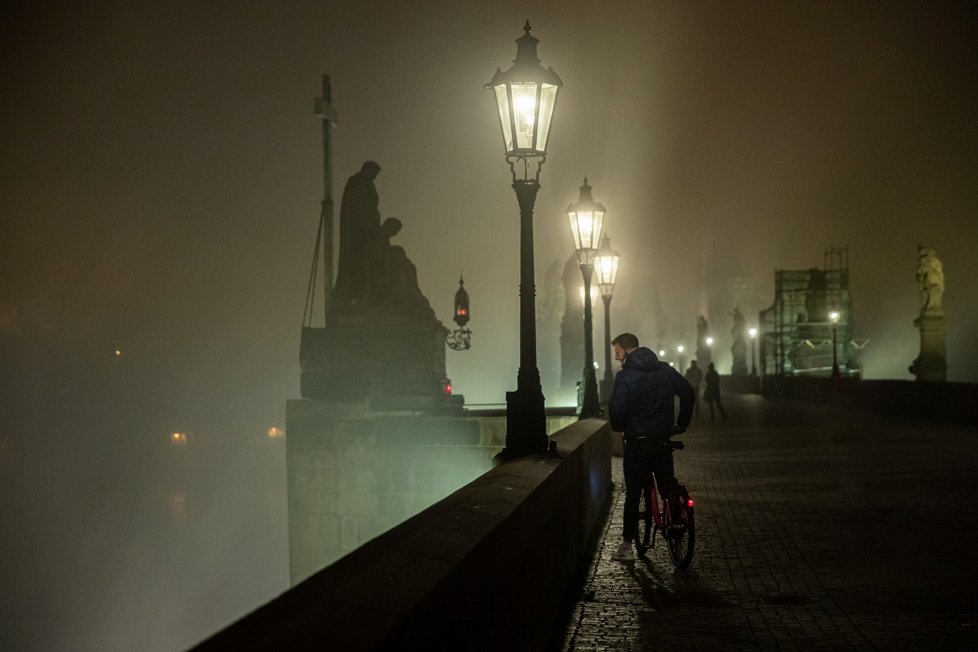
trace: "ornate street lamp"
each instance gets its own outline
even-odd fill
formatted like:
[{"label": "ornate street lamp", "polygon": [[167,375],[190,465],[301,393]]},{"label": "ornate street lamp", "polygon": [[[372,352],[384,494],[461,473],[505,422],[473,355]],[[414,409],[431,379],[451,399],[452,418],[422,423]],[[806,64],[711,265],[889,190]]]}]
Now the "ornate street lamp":
[{"label": "ornate street lamp", "polygon": [[831,324],[832,340],[832,371],[831,376],[837,379],[840,375],[840,370],[837,359],[837,327],[840,317],[840,313],[837,311],[831,311],[829,315]]},{"label": "ornate street lamp", "polygon": [[[533,242],[533,209],[539,188],[539,172],[546,157],[551,121],[562,80],[552,69],[543,69],[536,53],[538,40],[530,35],[531,28],[528,20],[524,27],[524,35],[516,40],[517,54],[513,65],[505,72],[498,69],[485,88],[493,90],[500,121],[506,159],[510,167],[521,215],[520,282],[520,362],[516,392],[507,392],[507,425],[506,448],[501,455],[505,458],[548,451],[544,402],[536,356],[536,332]],[[531,177],[531,163],[537,163]]]},{"label": "ornate street lamp", "polygon": [[593,325],[591,297],[591,283],[605,211],[604,206],[594,201],[591,193],[591,189],[585,176],[578,201],[567,208],[567,213],[584,283],[584,294],[586,298],[584,306],[585,365],[583,374],[584,392],[580,415],[580,419],[596,417],[601,413],[594,367],[593,344]]},{"label": "ornate street lamp", "polygon": [[454,312],[453,319],[459,328],[449,332],[446,336],[446,342],[450,348],[457,351],[468,350],[471,346],[471,330],[466,327],[470,319],[469,295],[464,288],[464,280],[460,274],[459,287],[454,298]]},{"label": "ornate street lamp", "polygon": [[757,376],[757,371],[755,359],[755,352],[756,338],[759,330],[755,327],[751,327],[748,331],[749,337],[751,341],[751,376]]},{"label": "ornate street lamp", "polygon": [[612,350],[610,332],[610,306],[617,277],[620,261],[620,255],[611,248],[609,235],[605,232],[602,236],[595,263],[595,270],[604,305],[605,335],[605,369],[599,392],[601,404],[608,405],[613,385],[613,379],[611,367]]}]

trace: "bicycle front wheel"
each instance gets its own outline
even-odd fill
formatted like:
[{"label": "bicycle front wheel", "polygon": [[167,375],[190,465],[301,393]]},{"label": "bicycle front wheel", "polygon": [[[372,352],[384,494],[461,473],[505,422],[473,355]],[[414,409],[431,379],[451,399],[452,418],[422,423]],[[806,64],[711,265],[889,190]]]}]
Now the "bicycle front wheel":
[{"label": "bicycle front wheel", "polygon": [[670,556],[674,565],[680,569],[685,569],[691,564],[695,543],[695,529],[694,510],[688,492],[681,486],[678,491],[678,500],[670,501],[667,510],[668,525],[666,535]]}]

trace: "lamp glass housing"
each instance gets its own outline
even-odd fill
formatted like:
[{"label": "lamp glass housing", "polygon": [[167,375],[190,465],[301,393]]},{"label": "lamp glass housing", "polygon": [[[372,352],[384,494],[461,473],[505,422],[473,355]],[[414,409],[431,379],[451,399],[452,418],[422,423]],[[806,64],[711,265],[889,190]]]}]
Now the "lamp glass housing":
[{"label": "lamp glass housing", "polygon": [[604,237],[595,259],[595,270],[598,284],[601,288],[602,296],[611,297],[616,283],[620,262],[620,255],[615,251],[610,248],[610,242],[608,238]]},{"label": "lamp glass housing", "polygon": [[495,95],[506,155],[518,157],[545,156],[558,88],[556,85],[529,81],[504,83],[494,86]]},{"label": "lamp glass housing", "polygon": [[603,205],[594,201],[591,194],[591,189],[585,177],[583,184],[580,188],[580,196],[577,202],[569,206],[566,212],[569,220],[575,247],[581,265],[593,264],[597,252],[605,214],[605,209]]}]

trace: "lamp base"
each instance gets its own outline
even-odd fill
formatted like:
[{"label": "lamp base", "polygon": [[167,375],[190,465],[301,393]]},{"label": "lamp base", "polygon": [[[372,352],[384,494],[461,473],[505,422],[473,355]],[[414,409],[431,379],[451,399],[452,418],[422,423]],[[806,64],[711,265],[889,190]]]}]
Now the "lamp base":
[{"label": "lamp base", "polygon": [[538,384],[536,387],[521,386],[515,391],[506,393],[507,412],[506,417],[507,428],[506,439],[506,447],[502,454],[506,458],[510,458],[533,454],[540,454],[548,452],[548,438],[546,432],[546,419],[543,393]]}]

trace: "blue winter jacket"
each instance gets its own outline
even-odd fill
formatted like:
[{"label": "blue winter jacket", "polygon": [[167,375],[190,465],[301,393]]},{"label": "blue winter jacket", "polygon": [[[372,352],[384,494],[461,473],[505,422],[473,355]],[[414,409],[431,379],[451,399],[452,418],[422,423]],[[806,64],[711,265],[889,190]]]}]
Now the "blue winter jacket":
[{"label": "blue winter jacket", "polygon": [[[651,350],[645,347],[640,347],[630,351],[615,379],[609,410],[612,429],[623,434],[626,440],[644,437],[665,441],[674,431],[674,424],[685,430],[689,425],[696,399],[692,386],[680,373],[667,363],[661,362]],[[674,395],[680,398],[679,420],[674,422]]]}]

